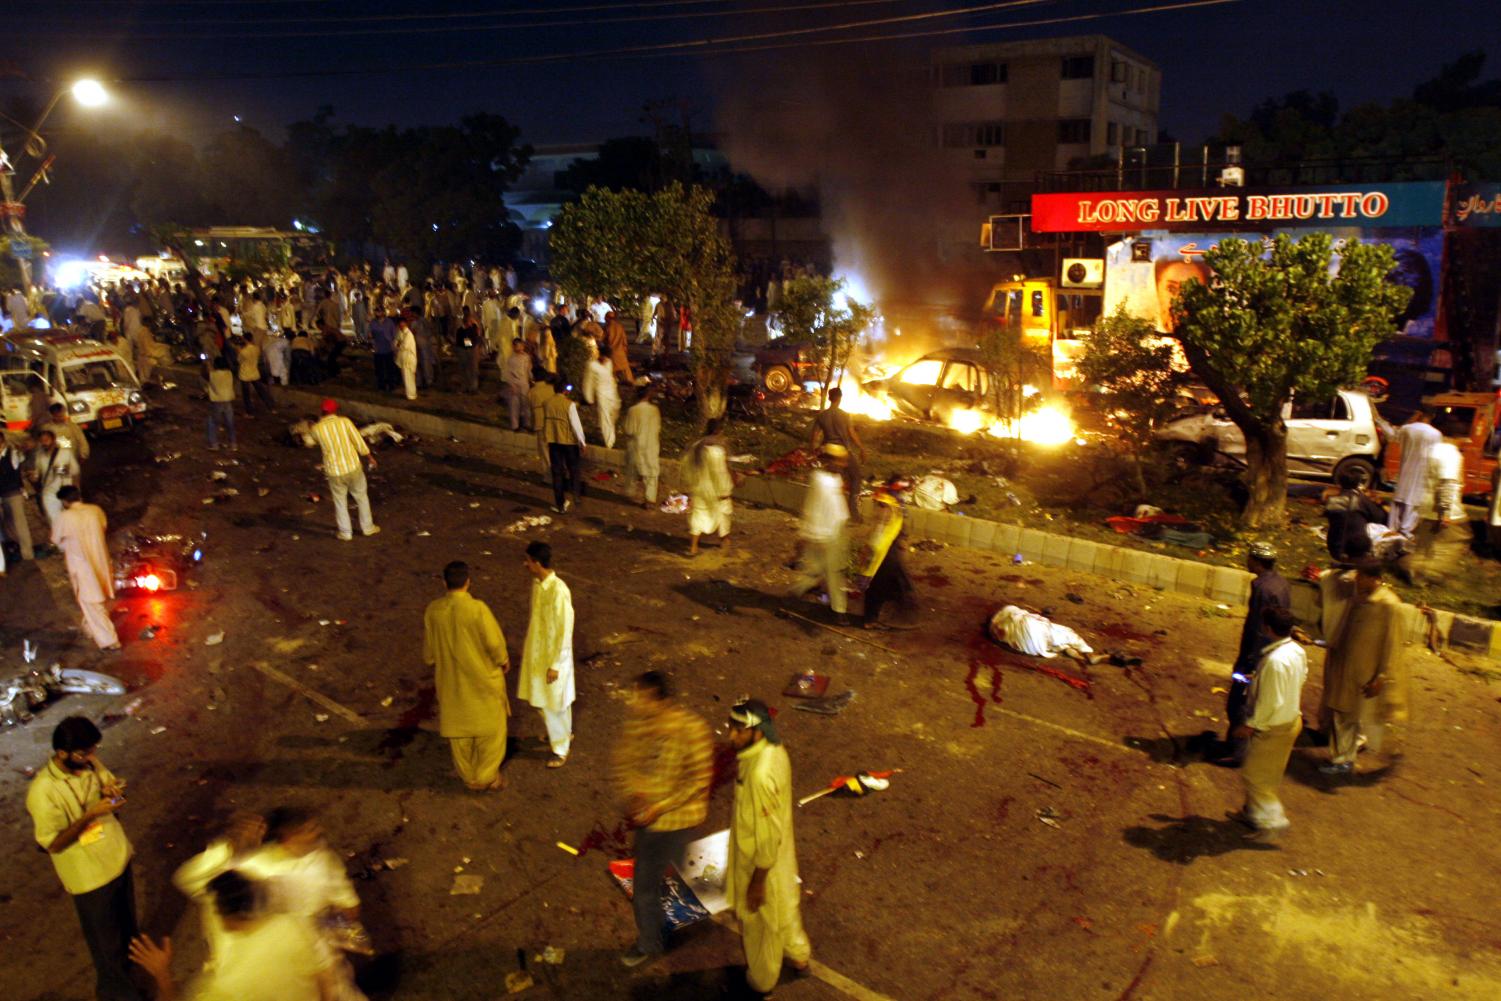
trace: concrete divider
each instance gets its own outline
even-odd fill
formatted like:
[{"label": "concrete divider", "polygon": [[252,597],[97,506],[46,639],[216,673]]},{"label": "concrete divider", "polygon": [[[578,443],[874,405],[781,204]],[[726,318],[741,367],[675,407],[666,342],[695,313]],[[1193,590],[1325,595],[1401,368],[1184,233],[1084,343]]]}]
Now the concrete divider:
[{"label": "concrete divider", "polygon": [[[1242,608],[1249,598],[1250,572],[1085,539],[1006,522],[996,522],[948,512],[913,509],[907,511],[906,530],[909,536],[996,553],[997,565],[1011,566],[1018,554],[1024,561],[1070,569]],[[383,421],[428,437],[453,439],[536,457],[536,439],[532,433],[511,431],[477,421],[447,417],[394,405],[341,397],[336,386],[323,392],[285,386],[277,392],[308,404],[311,413],[324,395],[339,398],[343,412],[362,422]],[[1440,640],[1478,656],[1501,659],[1501,623],[1436,610]],[[806,484],[779,477],[750,476],[734,491],[737,499],[799,515]],[[1316,587],[1306,581],[1293,581],[1293,613],[1302,622],[1318,626]],[[619,470],[625,465],[623,450],[589,446],[589,463]],[[1415,606],[1406,607],[1408,642],[1422,642],[1427,638],[1428,622]],[[677,460],[661,459],[663,490],[677,481]],[[590,483],[590,489],[607,489],[609,485]]]}]

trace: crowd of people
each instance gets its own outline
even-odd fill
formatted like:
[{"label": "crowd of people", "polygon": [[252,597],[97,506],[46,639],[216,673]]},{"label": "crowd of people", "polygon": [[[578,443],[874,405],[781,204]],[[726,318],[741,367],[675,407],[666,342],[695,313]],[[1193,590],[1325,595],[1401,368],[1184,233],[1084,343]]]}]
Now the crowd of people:
[{"label": "crowd of people", "polygon": [[[450,389],[476,393],[482,363],[498,366],[508,428],[532,432],[551,479],[554,512],[569,513],[583,501],[586,434],[575,395],[593,405],[603,448],[624,439],[626,490],[646,508],[659,503],[661,415],[655,385],[633,373],[625,329],[607,303],[528,298],[510,270],[475,267],[436,274],[419,288],[391,264],[328,275],[295,289],[230,283],[180,296],[166,282],[103,297],[119,315],[113,325],[94,296],[74,304],[72,318],[124,339],[144,380],[163,359],[160,331],[189,323],[203,367],[208,447],[239,447],[234,418],[278,409],[271,386],[320,381],[335,370],[350,338],[373,352],[375,388],[408,398],[438,385],[451,358]],[[1382,578],[1430,568],[1463,519],[1459,454],[1420,412],[1400,431],[1401,467],[1390,513],[1353,477],[1342,478],[1324,497],[1333,567],[1317,579],[1317,616],[1326,653],[1319,723],[1330,752],[1320,771],[1334,780],[1351,775],[1361,750],[1400,759],[1409,685],[1400,650],[1407,628],[1401,601]],[[348,956],[368,947],[353,887],[312,814],[286,806],[263,816],[244,816],[175,873],[174,884],[201,907],[210,958],[192,988],[196,998],[356,1001],[361,997]],[[104,999],[143,997],[129,963],[149,973],[159,998],[177,997],[169,939],[159,943],[136,928],[130,844],[117,818],[126,786],[98,760],[99,731],[85,719],[69,718],[53,734],[54,754],[27,794],[36,835],[74,901]],[[877,486],[862,511],[866,450],[835,388],[811,425],[809,444],[820,456],[805,491],[788,597],[820,592],[836,620],[889,629],[913,626],[918,606],[903,560],[904,512],[911,485],[898,475]],[[663,953],[662,900],[668,867],[704,831],[714,768],[709,724],[674,699],[669,678],[648,670],[631,689],[614,769],[623,812],[634,830],[636,936],[620,960],[633,968]],[[749,985],[769,993],[785,969],[808,970],[811,949],[799,917],[790,760],[767,705],[747,697],[729,713],[730,741],[738,757],[727,878],[728,898],[741,923]],[[1290,585],[1276,570],[1277,552],[1260,542],[1249,549],[1250,598],[1227,694],[1228,727],[1214,757],[1240,770],[1245,803],[1234,815],[1256,840],[1275,841],[1291,826],[1277,792],[1303,724],[1302,697],[1312,639],[1292,618]],[[469,566],[457,561],[443,568],[444,593],[425,609],[423,659],[434,671],[440,731],[463,787],[476,794],[503,790],[511,713],[510,654],[497,618],[473,590]],[[65,562],[87,633],[101,650],[120,648],[105,603],[114,595],[103,511],[80,494],[89,441],[41,394],[33,403],[31,432],[0,447],[1,523],[27,560],[34,554],[22,495],[33,491]],[[514,696],[538,711],[549,769],[564,769],[574,745],[573,601],[546,542],[532,542],[524,551],[531,603]],[[365,472],[377,462],[360,430],[327,398],[307,435],[319,447],[339,540],[377,535]],[[688,555],[696,557],[705,538],[729,545],[736,481],[721,423],[713,419],[680,458],[679,479],[688,497]],[[1102,660],[1077,633],[1022,605],[1007,605],[990,624],[995,640],[1029,655]],[[560,374],[560,358],[574,349],[586,355],[578,389]],[[850,595],[864,598],[861,617],[849,618]],[[899,615],[882,624],[882,610],[894,603]],[[869,516],[862,546],[853,532]]]}]

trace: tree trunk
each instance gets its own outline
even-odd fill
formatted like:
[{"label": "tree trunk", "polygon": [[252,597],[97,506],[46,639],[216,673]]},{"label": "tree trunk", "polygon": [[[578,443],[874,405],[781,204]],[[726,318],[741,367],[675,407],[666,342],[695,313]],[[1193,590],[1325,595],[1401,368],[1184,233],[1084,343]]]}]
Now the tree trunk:
[{"label": "tree trunk", "polygon": [[1140,453],[1132,452],[1130,456],[1135,483],[1141,501],[1146,502],[1149,498],[1149,491],[1145,477],[1144,466]]},{"label": "tree trunk", "polygon": [[701,423],[724,416],[727,403],[727,373],[722,369],[709,366],[698,366],[694,373],[695,391]]},{"label": "tree trunk", "polygon": [[1242,516],[1243,523],[1249,527],[1281,527],[1285,517],[1288,477],[1285,427],[1279,423],[1276,427],[1260,429],[1254,433],[1242,428],[1246,438],[1247,478],[1249,499]]}]

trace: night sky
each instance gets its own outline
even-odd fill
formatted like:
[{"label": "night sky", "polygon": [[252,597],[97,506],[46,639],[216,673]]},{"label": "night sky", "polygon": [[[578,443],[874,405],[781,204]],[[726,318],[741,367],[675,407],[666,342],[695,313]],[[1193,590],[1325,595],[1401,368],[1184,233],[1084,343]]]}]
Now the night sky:
[{"label": "night sky", "polygon": [[[276,136],[281,125],[332,104],[339,118],[366,124],[445,122],[481,109],[518,121],[531,143],[597,141],[608,136],[642,132],[641,107],[647,101],[687,102],[697,129],[712,128],[715,99],[745,60],[764,60],[765,54],[646,53],[625,57],[584,53],[966,9],[966,14],[736,44],[799,45],[778,53],[790,65],[858,47],[808,47],[811,40],[964,29],[936,37],[857,44],[867,66],[934,45],[1088,33],[1108,33],[1156,61],[1164,71],[1162,128],[1189,142],[1211,133],[1224,112],[1245,113],[1258,99],[1300,88],[1333,90],[1344,106],[1402,96],[1466,48],[1492,52],[1486,76],[1501,75],[1501,21],[1485,4],[1435,0],[1250,0],[1156,13],[1122,14],[1173,0],[1017,0],[1005,5],[973,0],[782,0],[621,2],[617,0],[434,0],[426,4],[368,0],[6,0],[7,33],[0,41],[0,103],[27,94],[44,101],[51,88],[85,70],[111,80],[121,98],[109,112],[85,121],[64,105],[54,121],[57,128],[163,127],[200,142],[238,116]],[[1104,14],[1089,20],[985,31],[980,26]],[[514,62],[558,55],[557,61]]]}]

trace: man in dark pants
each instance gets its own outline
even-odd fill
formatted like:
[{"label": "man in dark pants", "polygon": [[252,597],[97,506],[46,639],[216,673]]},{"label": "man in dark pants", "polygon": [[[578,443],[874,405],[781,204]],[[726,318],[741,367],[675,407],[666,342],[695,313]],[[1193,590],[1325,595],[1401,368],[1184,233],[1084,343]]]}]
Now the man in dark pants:
[{"label": "man in dark pants", "polygon": [[1248,717],[1247,697],[1251,680],[1264,648],[1278,638],[1266,631],[1263,621],[1264,612],[1269,607],[1290,608],[1291,591],[1287,580],[1275,571],[1276,553],[1270,543],[1256,542],[1251,545],[1247,559],[1247,569],[1255,575],[1251,584],[1247,615],[1243,625],[1239,647],[1233,670],[1226,706],[1228,722],[1224,753],[1218,763],[1238,767],[1244,760],[1249,740],[1233,736],[1234,732],[1244,724]]},{"label": "man in dark pants", "polygon": [[614,758],[615,777],[630,821],[636,828],[634,838],[633,906],[637,929],[636,945],[620,957],[625,966],[634,967],[663,953],[663,924],[662,887],[669,864],[681,865],[683,855],[707,817],[713,766],[713,747],[710,727],[701,717],[673,701],[666,677],[657,671],[647,671],[636,679],[629,700],[629,715]]},{"label": "man in dark pants", "polygon": [[[564,514],[580,501],[583,493],[582,456],[585,439],[576,404],[568,395],[569,388],[560,375],[554,382],[554,395],[547,399],[542,407],[541,433],[547,449],[555,500],[553,511]],[[570,490],[572,498],[565,497]]]},{"label": "man in dark pants", "polygon": [[53,757],[31,782],[27,795],[27,808],[33,821],[36,840],[50,855],[61,882],[73,900],[96,971],[98,1001],[141,1001],[143,995],[131,979],[128,948],[137,930],[131,863],[132,848],[114,812],[124,805],[124,784],[97,760],[95,752],[102,738],[97,726],[82,716],[65,718],[52,732]]},{"label": "man in dark pants", "polygon": [[384,312],[369,325],[369,335],[373,346],[376,387],[379,391],[387,392],[397,390],[401,381],[395,361],[396,324],[390,312]]},{"label": "man in dark pants", "polygon": [[824,444],[842,445],[849,453],[843,470],[851,522],[859,524],[862,519],[859,504],[862,481],[861,466],[867,462],[866,451],[853,425],[849,414],[841,409],[842,390],[836,386],[828,392],[828,407],[816,414],[809,444],[815,452]]}]

